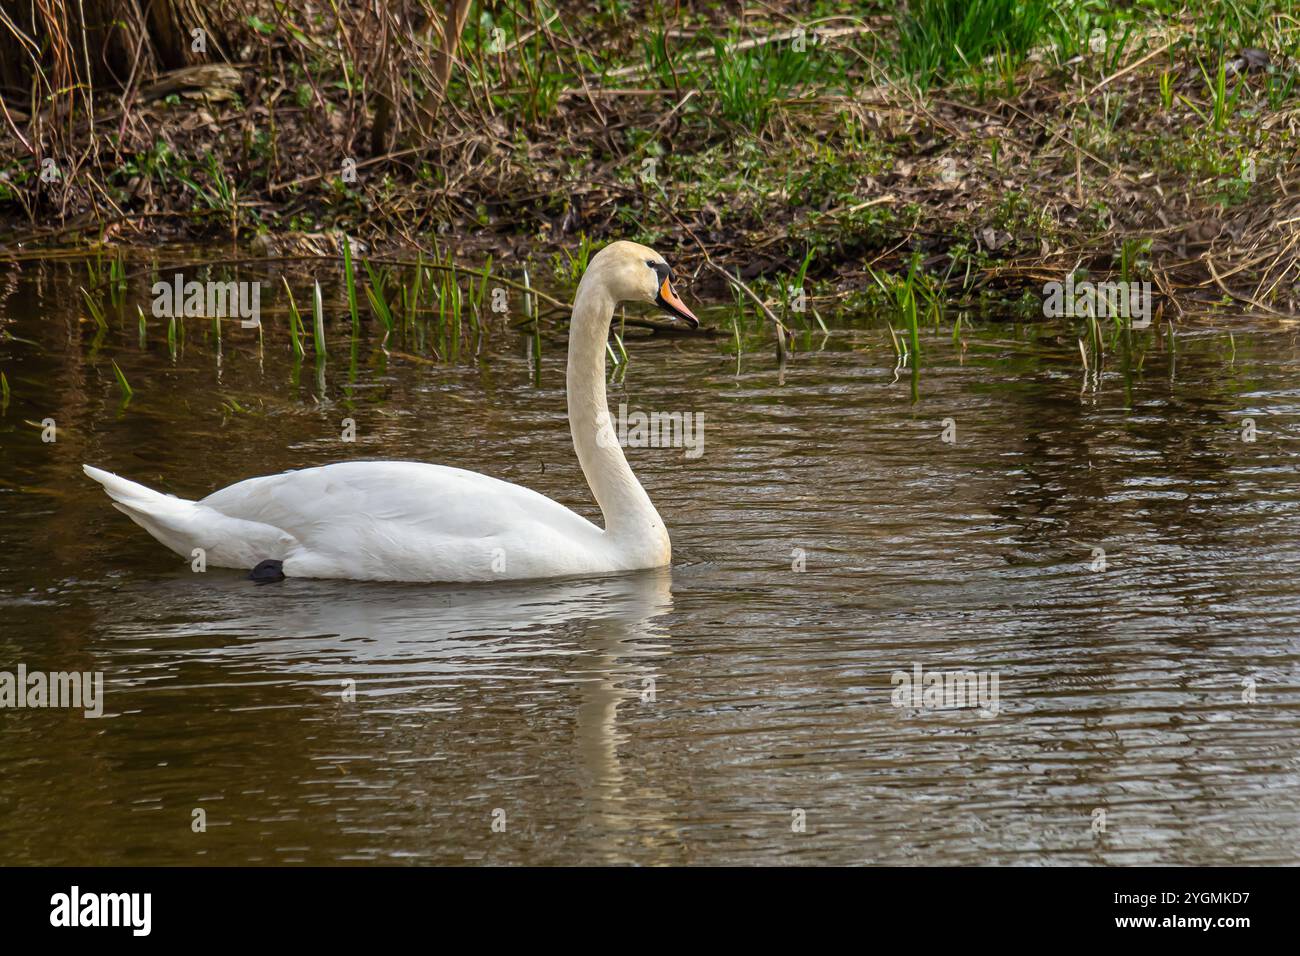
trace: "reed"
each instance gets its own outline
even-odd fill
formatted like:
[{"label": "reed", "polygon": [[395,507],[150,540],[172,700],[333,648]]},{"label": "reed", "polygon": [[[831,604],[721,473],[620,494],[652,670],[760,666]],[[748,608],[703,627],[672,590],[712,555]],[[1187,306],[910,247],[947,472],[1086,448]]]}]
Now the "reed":
[{"label": "reed", "polygon": [[918,313],[916,292],[917,276],[919,265],[919,257],[913,257],[906,279],[897,292],[897,300],[905,322],[909,336],[910,351],[914,363],[919,361],[920,354]]},{"label": "reed", "polygon": [[896,358],[896,363],[897,367],[901,367],[907,360],[908,354],[905,346],[891,323],[887,319],[886,323]]},{"label": "reed", "polygon": [[111,360],[112,367],[119,387],[123,395],[123,404],[130,401],[134,393],[126,377],[116,362]]},{"label": "reed", "polygon": [[532,355],[534,370],[534,382],[537,387],[541,385],[541,360],[542,344],[540,322],[536,315],[531,292],[531,282],[528,268],[525,264],[522,271],[522,278],[524,290],[523,305],[526,320],[532,321]]},{"label": "reed", "polygon": [[403,329],[414,329],[416,321],[421,296],[425,270],[422,249],[418,254],[417,261],[414,271],[414,280],[412,285],[403,284]]},{"label": "reed", "polygon": [[488,284],[491,277],[491,270],[493,263],[493,257],[489,254],[479,276],[478,289],[474,302],[474,309],[477,316],[482,316],[488,289]]},{"label": "reed", "polygon": [[[354,267],[351,250],[351,240],[345,235],[341,241],[343,249],[345,283],[352,326],[355,331],[359,325],[359,319]],[[370,270],[370,264],[366,262],[366,269]]]},{"label": "reed", "polygon": [[110,262],[109,279],[110,297],[113,304],[120,307],[123,301],[126,288],[125,266],[121,251]]},{"label": "reed", "polygon": [[289,327],[291,347],[295,359],[300,359],[306,354],[302,343],[303,333],[302,319],[291,289],[286,278],[282,276],[282,281],[287,296]]},{"label": "reed", "polygon": [[314,282],[313,297],[313,326],[315,353],[318,359],[324,358],[327,354],[324,324],[322,294],[321,288],[318,279]]},{"label": "reed", "polygon": [[80,290],[90,312],[98,328],[102,331],[107,329],[108,325],[102,308],[94,297],[83,287]]},{"label": "reed", "polygon": [[[394,319],[387,298],[386,278],[382,270],[376,270],[368,260],[363,260],[363,265],[367,273],[369,283],[366,288],[366,295],[372,311],[380,321],[385,330],[385,341],[392,332],[394,327]],[[357,327],[354,317],[354,329]]]},{"label": "reed", "polygon": [[458,273],[453,263],[452,269],[449,274],[448,283],[449,295],[451,302],[451,316],[450,320],[458,338],[461,334],[463,306],[463,299],[459,282]]},{"label": "reed", "polygon": [[624,338],[626,326],[626,312],[621,310],[619,327],[614,333],[614,340],[617,346],[621,364],[625,366],[629,364],[630,358],[624,344]]},{"label": "reed", "polygon": [[934,306],[938,294],[932,290],[920,269],[919,256],[913,255],[905,278],[901,280],[890,276],[883,277],[868,266],[868,274],[882,291],[893,299],[895,314],[900,318],[903,330],[907,337],[907,346],[900,345],[899,335],[894,329],[892,323],[888,323],[891,336],[894,342],[895,351],[901,361],[909,359],[915,364],[920,355],[918,294],[925,298]]}]

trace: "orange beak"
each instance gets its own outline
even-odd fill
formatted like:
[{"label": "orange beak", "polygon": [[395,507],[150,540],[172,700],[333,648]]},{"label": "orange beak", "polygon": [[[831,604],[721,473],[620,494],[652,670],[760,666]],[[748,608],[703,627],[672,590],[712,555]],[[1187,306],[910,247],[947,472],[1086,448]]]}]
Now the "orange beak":
[{"label": "orange beak", "polygon": [[656,304],[665,311],[683,320],[692,328],[698,328],[700,324],[698,319],[694,314],[675,293],[671,286],[670,278],[665,278],[662,283],[656,299]]}]

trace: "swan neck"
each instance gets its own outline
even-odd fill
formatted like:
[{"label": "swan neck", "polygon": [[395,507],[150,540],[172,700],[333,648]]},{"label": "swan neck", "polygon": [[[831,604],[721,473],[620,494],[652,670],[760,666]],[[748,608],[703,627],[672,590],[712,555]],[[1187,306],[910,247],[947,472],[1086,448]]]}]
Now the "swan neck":
[{"label": "swan neck", "polygon": [[633,473],[619,444],[608,410],[605,381],[608,332],[616,304],[596,271],[589,269],[578,288],[571,322],[566,384],[569,419],[575,450],[584,475],[603,515],[606,532],[616,537],[626,536],[648,544],[666,540],[666,531],[654,506]]}]

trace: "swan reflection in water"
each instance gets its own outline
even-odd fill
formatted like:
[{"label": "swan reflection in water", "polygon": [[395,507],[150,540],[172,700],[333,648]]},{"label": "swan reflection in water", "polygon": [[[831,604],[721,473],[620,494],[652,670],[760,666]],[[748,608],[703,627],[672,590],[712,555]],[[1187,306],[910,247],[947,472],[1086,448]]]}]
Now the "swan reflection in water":
[{"label": "swan reflection in water", "polygon": [[[665,568],[597,578],[461,586],[365,583],[296,579],[259,587],[228,572],[185,573],[149,583],[123,585],[103,608],[100,626],[114,645],[119,701],[158,690],[184,670],[184,695],[197,695],[239,679],[307,685],[327,700],[338,702],[344,682],[355,681],[356,705],[369,714],[428,714],[439,738],[455,748],[469,718],[482,722],[487,705],[507,704],[563,708],[573,714],[573,697],[560,692],[560,684],[577,689],[573,773],[587,809],[583,827],[602,859],[618,862],[620,835],[658,831],[666,844],[676,842],[666,821],[652,794],[636,793],[636,821],[625,817],[628,796],[619,751],[627,736],[618,729],[619,706],[650,698],[659,679],[660,660],[671,652],[664,617],[672,610],[671,571]],[[360,734],[347,742],[361,752],[385,745],[384,735]],[[538,699],[538,686],[557,691]]]}]

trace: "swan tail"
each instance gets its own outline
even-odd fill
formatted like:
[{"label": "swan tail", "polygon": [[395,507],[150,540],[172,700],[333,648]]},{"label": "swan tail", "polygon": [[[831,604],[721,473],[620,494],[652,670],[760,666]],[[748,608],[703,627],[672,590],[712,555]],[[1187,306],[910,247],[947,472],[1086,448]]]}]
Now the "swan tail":
[{"label": "swan tail", "polygon": [[85,474],[102,485],[107,493],[117,501],[121,501],[134,498],[162,497],[159,493],[139,484],[120,477],[114,474],[89,465],[83,465],[83,470]]},{"label": "swan tail", "polygon": [[125,514],[167,548],[187,559],[197,559],[196,549],[201,550],[204,564],[219,567],[250,569],[265,560],[281,560],[297,542],[290,534],[269,525],[232,517],[200,503],[161,493],[106,471],[83,464],[84,472],[103,487],[117,509]]}]

